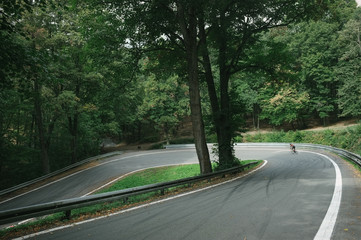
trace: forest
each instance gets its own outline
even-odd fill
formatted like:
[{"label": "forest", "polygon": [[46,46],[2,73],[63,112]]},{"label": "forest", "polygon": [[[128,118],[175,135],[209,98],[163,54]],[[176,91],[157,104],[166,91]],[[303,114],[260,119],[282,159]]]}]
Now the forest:
[{"label": "forest", "polygon": [[0,40],[0,105],[0,190],[51,172],[81,160],[101,153],[103,140],[109,138],[118,143],[155,143],[179,138],[179,130],[187,119],[191,119],[193,134],[202,173],[211,172],[208,149],[205,144],[211,138],[218,143],[219,165],[223,168],[234,165],[233,140],[245,127],[258,129],[261,123],[285,129],[305,129],[314,121],[324,125],[343,118],[358,118],[361,114],[361,10],[354,0],[313,1],[309,0],[288,1],[284,0],[272,1],[251,0],[239,1],[135,0],[84,1],[78,0],[20,0],[2,2],[0,8],[1,25]]}]

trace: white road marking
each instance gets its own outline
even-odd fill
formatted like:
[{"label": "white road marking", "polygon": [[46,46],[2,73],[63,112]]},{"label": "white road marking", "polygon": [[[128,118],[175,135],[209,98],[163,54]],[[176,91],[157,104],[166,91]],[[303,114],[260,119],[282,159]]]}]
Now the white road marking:
[{"label": "white road marking", "polygon": [[44,234],[49,233],[71,227],[98,220],[117,215],[132,211],[153,205],[171,200],[178,198],[195,193],[216,187],[236,180],[247,176],[254,172],[259,170],[263,168],[268,162],[267,160],[264,160],[263,164],[258,168],[249,172],[246,174],[236,178],[220,183],[203,188],[177,195],[167,198],[149,203],[131,208],[114,213],[99,217],[90,219],[84,221],[71,224],[51,229],[36,233],[28,235],[13,239],[14,240],[19,240],[26,239]]},{"label": "white road marking", "polygon": [[156,152],[139,154],[125,157],[121,157],[113,160],[102,163],[74,173],[49,183],[41,186],[37,188],[30,190],[26,192],[0,202],[0,205],[6,202],[10,201],[19,197],[35,191],[50,185],[63,180],[70,177],[88,170],[93,168],[97,167],[114,162],[118,161],[135,157],[137,157],[149,155],[165,153],[174,152],[185,151],[189,151],[189,149],[185,150],[170,150],[162,152]]},{"label": "white road marking", "polygon": [[[301,150],[300,152],[307,152],[319,155],[329,160],[333,165],[335,169],[336,177],[335,186],[332,199],[330,205],[326,214],[314,239],[315,240],[327,240],[331,238],[337,218],[341,202],[342,194],[342,177],[341,172],[338,166],[332,159],[325,155],[318,153],[306,151]],[[29,235],[18,238],[16,239],[25,239],[36,236],[67,228],[90,222],[112,216],[135,210],[141,208],[145,207],[170,200],[201,191],[224,184],[238,179],[252,173],[256,170],[253,171],[244,176],[205,188],[182,194],[154,202],[132,208],[124,210],[119,212],[80,222],[69,225],[63,226],[56,228],[47,230]],[[267,161],[259,168],[257,170],[260,169],[266,165]],[[129,156],[127,158],[136,157],[134,156]],[[144,154],[136,155],[137,156],[141,156]],[[118,159],[111,162],[116,161],[122,159]]]},{"label": "white road marking", "polygon": [[177,166],[186,165],[197,164],[195,163],[188,163],[184,164],[178,164],[162,165],[154,167],[148,168],[146,168],[135,170],[131,172],[125,174],[105,184],[101,186],[96,189],[93,190],[82,196],[80,197],[84,197],[94,193],[103,188],[128,176],[137,172],[143,171],[144,170],[158,168],[164,167]]},{"label": "white road marking", "polygon": [[[335,169],[336,177],[335,186],[332,199],[327,212],[314,239],[315,240],[327,240],[331,239],[331,238],[337,218],[341,202],[342,194],[342,177],[340,169],[336,163],[329,157],[320,153],[310,152],[311,153],[319,155],[329,160],[333,165]],[[304,152],[308,152],[306,151],[301,151]]]}]

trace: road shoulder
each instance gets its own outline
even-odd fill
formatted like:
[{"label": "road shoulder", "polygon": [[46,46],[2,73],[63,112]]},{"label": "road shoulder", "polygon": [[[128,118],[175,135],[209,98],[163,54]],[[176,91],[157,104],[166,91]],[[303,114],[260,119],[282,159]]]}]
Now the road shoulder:
[{"label": "road shoulder", "polygon": [[342,174],[343,188],[341,203],[339,212],[333,234],[332,235],[332,239],[356,240],[360,239],[361,233],[361,172],[355,168],[352,164],[344,160],[337,156],[329,154],[329,155],[338,165],[340,169]]}]

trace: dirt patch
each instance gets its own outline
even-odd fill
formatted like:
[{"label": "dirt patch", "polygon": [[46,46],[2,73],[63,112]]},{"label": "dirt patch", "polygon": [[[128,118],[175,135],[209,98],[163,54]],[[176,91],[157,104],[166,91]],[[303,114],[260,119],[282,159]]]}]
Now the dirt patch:
[{"label": "dirt patch", "polygon": [[307,131],[320,131],[329,129],[330,130],[340,130],[357,125],[358,125],[357,120],[345,120],[347,121],[342,121],[331,125],[329,126],[323,127],[321,126],[308,129],[304,130]]}]

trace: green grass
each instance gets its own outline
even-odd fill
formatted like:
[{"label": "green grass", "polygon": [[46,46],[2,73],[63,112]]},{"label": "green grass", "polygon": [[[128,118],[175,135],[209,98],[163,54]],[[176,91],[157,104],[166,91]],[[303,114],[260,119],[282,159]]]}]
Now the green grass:
[{"label": "green grass", "polygon": [[[118,181],[111,186],[101,190],[97,193],[101,193],[131,188],[151,184],[170,181],[200,175],[199,164],[191,164],[189,165],[183,165],[163,167],[148,169],[132,174]],[[25,224],[4,230],[0,230],[0,239],[11,239],[15,237],[25,235],[35,231],[41,231],[42,229],[46,229],[50,226],[55,228],[56,224],[70,222],[65,217],[64,213],[60,212],[49,216],[35,222]],[[132,197],[125,202],[121,200],[108,203],[99,204],[72,210],[71,215],[73,219],[83,219],[85,215],[93,214],[93,216],[100,212],[109,211],[132,204],[144,201],[153,197],[159,197],[159,191],[145,194]],[[255,160],[249,160],[240,162],[244,165]],[[174,187],[173,190],[180,187]],[[22,234],[16,235],[17,232]]]},{"label": "green grass", "polygon": [[199,175],[200,170],[198,164],[190,164],[192,165],[171,166],[155,168],[147,169],[130,175],[118,181],[111,186],[100,191],[98,193],[108,192],[112,191],[119,190],[141,186],[157,183],[170,181]]},{"label": "green grass", "polygon": [[350,163],[352,166],[353,164],[353,167],[361,173],[361,167],[356,163],[350,159],[345,157],[340,157],[342,158],[346,161]]},{"label": "green grass", "polygon": [[257,161],[258,162],[262,162],[259,160],[243,160],[242,162],[241,160],[241,165],[245,165],[249,163]]},{"label": "green grass", "polygon": [[297,143],[309,143],[326,145],[344,149],[356,153],[361,154],[361,124],[355,126],[340,130],[335,129],[335,130],[330,129],[319,131],[276,131],[268,133],[260,133],[252,135],[239,136],[234,139],[240,142],[274,142]]},{"label": "green grass", "polygon": [[[347,150],[354,153],[361,155],[361,124],[360,124],[342,129],[329,129],[317,131],[275,131],[268,133],[260,133],[252,135],[248,135],[240,136],[236,137],[235,141],[244,142],[273,142],[296,143],[306,143],[327,145],[330,146]],[[360,170],[360,166],[359,166],[351,161],[350,162],[354,165],[356,169]]]},{"label": "green grass", "polygon": [[[103,189],[96,193],[101,193],[119,190],[152,184],[171,181],[190,177],[197,176],[200,174],[199,164],[188,164],[190,165],[185,165],[171,166],[155,168],[148,169],[138,172],[137,172],[119,180],[111,186]],[[247,160],[245,161],[241,161],[241,164],[245,165],[256,160]],[[216,164],[213,164],[213,168],[214,168]]]}]

